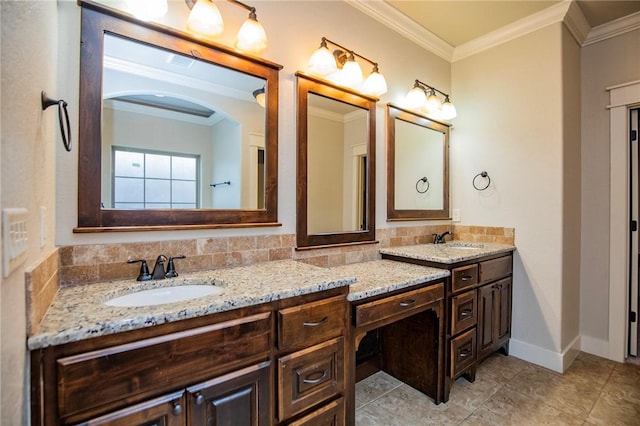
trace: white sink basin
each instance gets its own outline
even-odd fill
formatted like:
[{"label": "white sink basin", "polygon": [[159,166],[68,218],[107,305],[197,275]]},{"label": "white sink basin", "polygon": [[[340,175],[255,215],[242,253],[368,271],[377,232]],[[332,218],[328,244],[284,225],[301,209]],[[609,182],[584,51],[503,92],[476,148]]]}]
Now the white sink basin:
[{"label": "white sink basin", "polygon": [[137,307],[179,302],[216,294],[220,293],[223,290],[219,287],[211,285],[185,285],[181,286],[172,286],[140,291],[113,298],[105,302],[105,305],[121,307]]},{"label": "white sink basin", "polygon": [[468,250],[478,250],[484,248],[483,246],[479,246],[463,245],[450,245],[447,247],[455,249]]}]

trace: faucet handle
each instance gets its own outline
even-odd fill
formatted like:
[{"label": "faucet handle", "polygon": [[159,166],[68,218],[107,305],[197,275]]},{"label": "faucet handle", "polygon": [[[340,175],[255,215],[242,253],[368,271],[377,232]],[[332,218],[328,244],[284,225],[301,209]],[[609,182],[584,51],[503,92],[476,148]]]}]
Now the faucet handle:
[{"label": "faucet handle", "polygon": [[136,263],[140,262],[141,263],[140,270],[138,277],[135,279],[138,281],[144,281],[151,280],[153,276],[149,273],[149,269],[146,260],[142,259],[136,259],[138,260],[130,259],[126,262],[130,264],[132,263]]},{"label": "faucet handle", "polygon": [[173,256],[169,257],[168,262],[167,270],[165,276],[167,278],[177,277],[178,275],[177,271],[175,270],[174,259],[184,259],[185,257],[184,255],[180,255],[178,256]]}]

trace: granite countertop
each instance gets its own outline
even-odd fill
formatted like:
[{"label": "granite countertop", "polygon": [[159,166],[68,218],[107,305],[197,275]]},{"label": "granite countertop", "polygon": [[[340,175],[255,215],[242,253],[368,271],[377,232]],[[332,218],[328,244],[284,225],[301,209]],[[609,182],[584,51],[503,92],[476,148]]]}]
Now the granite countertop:
[{"label": "granite countertop", "polygon": [[[134,280],[116,281],[63,288],[59,291],[44,317],[37,332],[28,338],[28,348],[32,350],[131,330],[210,314],[349,285],[355,282],[355,278],[343,271],[319,267],[291,260],[267,262],[249,266],[185,274],[175,278],[156,281],[138,282]],[[108,300],[121,295],[154,288],[190,284],[221,286],[222,291],[218,294],[175,303],[140,307],[114,307],[103,304]]]},{"label": "granite countertop", "polygon": [[511,252],[515,250],[516,246],[493,243],[478,243],[459,241],[454,241],[443,244],[424,244],[386,248],[381,248],[379,253],[390,255],[420,260],[449,264],[470,260],[484,256]]},{"label": "granite countertop", "polygon": [[446,270],[417,265],[390,260],[376,260],[368,262],[358,263],[335,267],[331,269],[341,275],[356,277],[356,282],[350,285],[349,293],[347,297],[348,301],[355,301],[401,289],[426,282],[448,277],[451,273]]}]

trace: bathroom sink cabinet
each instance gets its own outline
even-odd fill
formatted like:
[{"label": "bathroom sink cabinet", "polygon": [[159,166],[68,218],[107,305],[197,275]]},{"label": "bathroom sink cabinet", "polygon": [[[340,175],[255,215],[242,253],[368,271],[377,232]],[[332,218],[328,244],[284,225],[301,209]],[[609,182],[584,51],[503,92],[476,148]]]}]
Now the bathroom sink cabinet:
[{"label": "bathroom sink cabinet", "polygon": [[512,283],[512,253],[500,253],[454,263],[443,263],[383,254],[383,258],[450,270],[451,276],[447,279],[445,295],[446,363],[444,384],[443,401],[448,401],[451,386],[456,379],[462,376],[473,383],[477,366],[482,360],[497,350],[502,349],[504,353],[508,354],[509,339],[511,335]]},{"label": "bathroom sink cabinet", "polygon": [[44,348],[31,353],[32,387],[32,425],[80,424],[97,425],[244,425],[251,426],[281,424],[311,425],[316,423],[342,425],[345,418],[345,350],[347,314],[346,287],[326,291],[181,321]]}]

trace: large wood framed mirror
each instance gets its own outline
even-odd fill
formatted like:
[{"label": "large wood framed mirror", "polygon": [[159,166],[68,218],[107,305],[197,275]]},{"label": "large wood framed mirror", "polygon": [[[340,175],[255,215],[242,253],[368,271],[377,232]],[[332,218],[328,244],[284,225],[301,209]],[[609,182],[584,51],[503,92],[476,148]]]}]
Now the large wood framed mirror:
[{"label": "large wood framed mirror", "polygon": [[354,243],[373,242],[375,238],[375,107],[377,99],[337,86],[298,71],[297,79],[297,247],[312,247]]},{"label": "large wood framed mirror", "polygon": [[387,104],[387,221],[449,219],[449,126],[391,104]]},{"label": "large wood framed mirror", "polygon": [[95,3],[81,1],[80,107],[78,197],[78,227],[73,232],[92,232],[108,230],[152,230],[250,226],[277,226],[278,100],[278,74],[281,66],[259,58],[241,54],[228,47],[194,38],[187,33],[156,24],[141,22],[123,13]]}]

